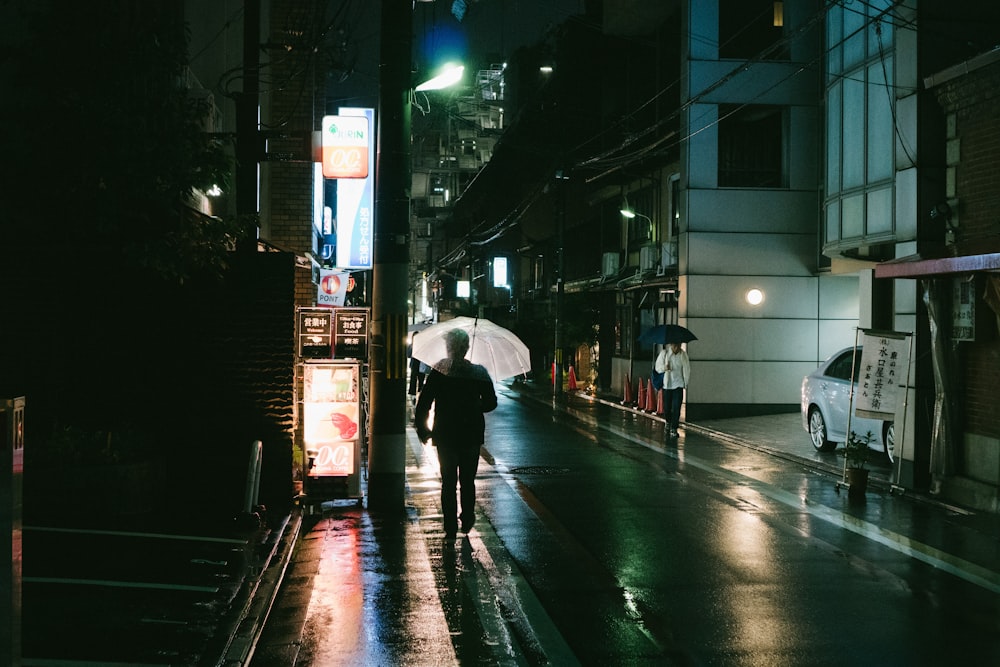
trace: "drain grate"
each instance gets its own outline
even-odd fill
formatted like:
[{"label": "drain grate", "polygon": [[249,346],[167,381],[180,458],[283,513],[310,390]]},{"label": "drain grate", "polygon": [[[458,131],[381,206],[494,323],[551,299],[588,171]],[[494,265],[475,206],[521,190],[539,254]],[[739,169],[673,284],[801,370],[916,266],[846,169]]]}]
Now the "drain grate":
[{"label": "drain grate", "polygon": [[522,466],[518,467],[510,468],[510,473],[514,474],[537,475],[545,475],[562,474],[570,472],[568,468],[549,466]]}]

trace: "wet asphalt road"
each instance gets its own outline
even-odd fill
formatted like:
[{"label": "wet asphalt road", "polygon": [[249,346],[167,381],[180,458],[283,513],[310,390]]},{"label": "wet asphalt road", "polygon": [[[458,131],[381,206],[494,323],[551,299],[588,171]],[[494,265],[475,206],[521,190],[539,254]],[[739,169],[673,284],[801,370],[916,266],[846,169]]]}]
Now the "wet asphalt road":
[{"label": "wet asphalt road", "polygon": [[[851,502],[836,484],[837,455],[817,455],[815,463],[730,443],[692,428],[666,440],[660,422],[594,401],[570,400],[568,411],[507,389],[487,421],[487,441],[479,469],[477,525],[469,536],[445,540],[440,518],[434,451],[410,437],[408,457],[409,517],[389,523],[356,507],[331,507],[310,518],[252,665],[722,665],[946,665],[961,657],[964,664],[1000,665],[1000,586],[995,567],[978,568],[935,547],[958,541],[996,565],[997,534],[976,534],[940,518],[947,512],[873,490],[862,503]],[[292,639],[279,639],[283,623]]]}]

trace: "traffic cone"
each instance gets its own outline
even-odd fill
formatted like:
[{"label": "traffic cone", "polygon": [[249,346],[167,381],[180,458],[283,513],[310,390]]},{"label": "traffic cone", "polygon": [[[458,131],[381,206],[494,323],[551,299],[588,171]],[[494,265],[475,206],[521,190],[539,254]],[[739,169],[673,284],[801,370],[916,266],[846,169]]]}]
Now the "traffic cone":
[{"label": "traffic cone", "polygon": [[660,416],[664,416],[664,404],[663,389],[661,388],[657,393],[656,410],[656,414]]},{"label": "traffic cone", "polygon": [[637,404],[637,408],[641,410],[644,409],[645,404],[646,400],[645,395],[646,397],[645,383],[641,377],[638,382]]},{"label": "traffic cone", "polygon": [[623,392],[623,398],[621,403],[624,405],[631,405],[633,402],[631,383],[630,377],[627,373],[624,377]]},{"label": "traffic cone", "polygon": [[568,391],[578,391],[577,381],[574,368],[572,365],[569,367],[568,378]]}]

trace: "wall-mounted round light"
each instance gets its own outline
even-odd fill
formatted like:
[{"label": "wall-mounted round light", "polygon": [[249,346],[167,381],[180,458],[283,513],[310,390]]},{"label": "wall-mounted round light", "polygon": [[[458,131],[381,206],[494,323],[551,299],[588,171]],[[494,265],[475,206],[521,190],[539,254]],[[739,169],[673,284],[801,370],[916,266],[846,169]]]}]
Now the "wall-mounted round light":
[{"label": "wall-mounted round light", "polygon": [[750,305],[755,306],[760,305],[764,300],[764,295],[763,291],[757,288],[751,288],[746,292],[745,297],[746,300]]}]

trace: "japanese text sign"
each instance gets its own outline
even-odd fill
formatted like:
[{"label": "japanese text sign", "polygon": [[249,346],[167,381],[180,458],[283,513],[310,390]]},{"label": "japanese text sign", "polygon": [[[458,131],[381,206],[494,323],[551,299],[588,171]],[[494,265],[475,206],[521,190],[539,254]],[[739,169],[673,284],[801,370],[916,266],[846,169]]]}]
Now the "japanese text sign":
[{"label": "japanese text sign", "polygon": [[855,414],[861,417],[894,421],[897,406],[906,389],[905,385],[909,360],[907,336],[903,334],[866,332],[863,337],[861,363],[857,380],[858,388],[855,404]]}]

